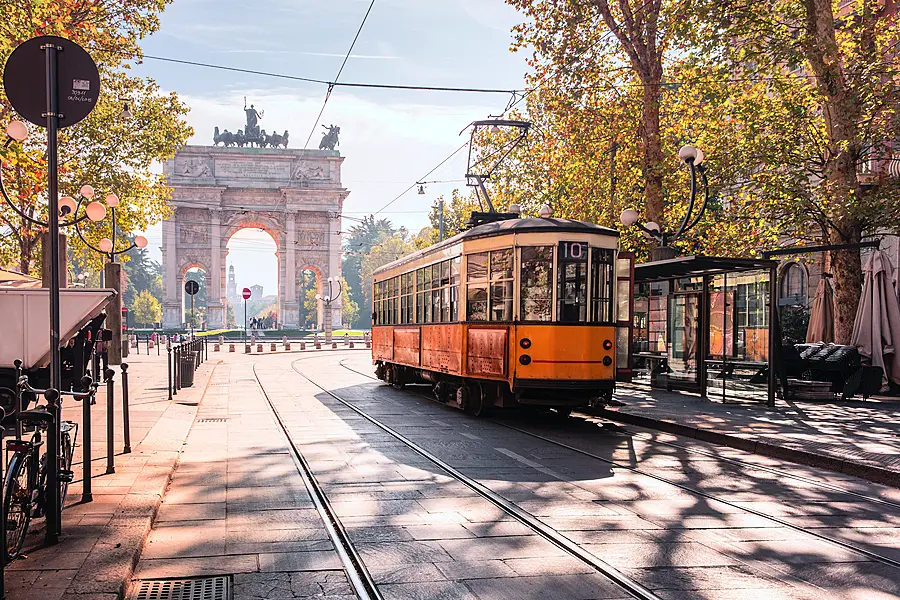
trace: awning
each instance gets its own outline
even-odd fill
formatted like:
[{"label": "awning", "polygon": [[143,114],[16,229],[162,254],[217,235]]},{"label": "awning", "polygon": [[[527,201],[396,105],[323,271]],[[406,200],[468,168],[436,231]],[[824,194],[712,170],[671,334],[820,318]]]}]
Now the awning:
[{"label": "awning", "polygon": [[768,270],[778,265],[777,261],[772,260],[745,258],[733,258],[702,256],[689,256],[634,265],[635,283],[640,283],[665,280],[676,278],[694,277],[744,271],[763,270]]}]

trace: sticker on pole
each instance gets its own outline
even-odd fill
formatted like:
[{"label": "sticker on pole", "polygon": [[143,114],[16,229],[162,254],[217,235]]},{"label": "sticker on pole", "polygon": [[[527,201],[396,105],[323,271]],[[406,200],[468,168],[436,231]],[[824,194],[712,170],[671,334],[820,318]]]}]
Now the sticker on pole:
[{"label": "sticker on pole", "polygon": [[62,128],[76,124],[88,116],[95,106],[100,93],[100,77],[96,64],[88,53],[79,45],[69,40],[54,36],[41,36],[23,42],[11,53],[4,68],[3,82],[6,94],[15,110],[24,118],[34,124],[43,127],[47,126],[47,52],[55,48],[57,72],[58,125]]},{"label": "sticker on pole", "polygon": [[242,295],[242,296],[244,300],[249,300],[251,297],[252,293],[250,289],[248,288],[243,288]]}]

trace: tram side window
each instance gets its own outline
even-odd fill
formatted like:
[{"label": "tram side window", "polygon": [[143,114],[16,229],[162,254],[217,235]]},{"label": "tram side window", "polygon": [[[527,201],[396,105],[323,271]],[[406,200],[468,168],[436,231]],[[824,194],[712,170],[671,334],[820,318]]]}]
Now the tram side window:
[{"label": "tram side window", "polygon": [[490,252],[490,321],[512,321],[513,286],[513,251],[511,248]]},{"label": "tram side window", "polygon": [[381,323],[380,316],[380,294],[381,282],[375,282],[373,286],[373,292],[372,305],[373,325],[378,325]]},{"label": "tram side window", "polygon": [[521,251],[521,320],[528,321],[550,321],[552,317],[553,254],[553,249],[550,245],[539,247],[523,247]]},{"label": "tram side window", "polygon": [[613,323],[613,287],[614,283],[613,274],[613,253],[612,249],[591,248],[591,321],[601,323]]},{"label": "tram side window", "polygon": [[488,265],[489,253],[485,252],[467,255],[467,288],[466,292],[467,304],[467,320],[472,321],[488,321]]},{"label": "tram side window", "polygon": [[454,322],[458,320],[459,289],[460,281],[460,256],[450,260],[450,294],[449,317],[449,321]]},{"label": "tram side window", "polygon": [[416,291],[415,295],[416,299],[416,306],[415,323],[423,323],[425,314],[424,307],[424,268],[421,268],[416,271]]},{"label": "tram side window", "polygon": [[560,242],[558,256],[559,272],[558,276],[557,309],[558,321],[563,322],[585,322],[587,315],[587,265],[588,251],[587,244],[582,242]]}]

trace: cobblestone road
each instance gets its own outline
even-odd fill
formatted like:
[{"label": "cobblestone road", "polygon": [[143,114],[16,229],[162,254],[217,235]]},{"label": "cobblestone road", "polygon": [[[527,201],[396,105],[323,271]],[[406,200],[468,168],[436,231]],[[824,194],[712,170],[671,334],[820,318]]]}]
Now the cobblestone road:
[{"label": "cobblestone road", "polygon": [[599,570],[543,536],[413,448],[353,410],[352,405],[531,515],[602,562],[606,570],[622,574],[665,600],[738,598],[875,600],[900,597],[900,492],[857,479],[670,436],[679,446],[594,419],[576,417],[563,421],[507,413],[479,420],[425,398],[427,388],[396,390],[372,379],[368,352],[350,351],[303,355],[227,356],[214,374],[137,569],[136,578],[188,577],[206,574],[234,574],[235,598],[355,598],[341,561],[298,471],[297,461],[271,407],[275,408],[294,444],[305,460],[384,598],[579,599],[633,597]]}]

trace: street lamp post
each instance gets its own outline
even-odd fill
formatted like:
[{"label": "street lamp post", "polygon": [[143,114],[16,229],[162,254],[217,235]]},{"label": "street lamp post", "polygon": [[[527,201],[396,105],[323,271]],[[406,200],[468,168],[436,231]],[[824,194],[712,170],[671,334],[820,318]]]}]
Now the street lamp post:
[{"label": "street lamp post", "polygon": [[[127,355],[127,340],[123,340],[121,282],[121,265],[117,260],[118,255],[126,253],[135,248],[146,248],[148,244],[147,238],[141,235],[135,236],[134,240],[125,248],[117,249],[118,241],[117,210],[120,200],[116,194],[111,193],[106,196],[104,203],[92,202],[86,206],[85,211],[91,221],[98,222],[105,218],[108,207],[111,218],[111,236],[102,238],[96,247],[86,239],[79,226],[80,220],[76,218],[74,224],[76,232],[83,243],[89,248],[105,256],[109,260],[104,266],[104,277],[106,286],[115,290],[116,294],[107,311],[106,327],[112,331],[113,338],[110,344],[109,364],[116,365],[121,364],[123,355]],[[77,203],[71,198],[63,198],[60,202],[76,216],[82,204],[82,200]],[[82,186],[80,194],[83,198],[92,199],[95,193],[91,186]]]},{"label": "street lamp post", "polygon": [[[331,303],[339,298],[343,290],[340,278],[330,277],[327,279],[328,287],[328,294],[324,297],[320,294],[316,294],[315,298],[325,304],[324,326],[325,332],[325,338],[326,344],[332,343],[332,318]],[[334,295],[333,290],[335,282],[339,289],[337,295]]]},{"label": "street lamp post", "polygon": [[[695,226],[704,215],[709,199],[709,188],[705,165],[703,165],[704,155],[702,151],[690,145],[685,145],[679,151],[679,158],[689,167],[691,176],[690,198],[687,210],[676,232],[664,232],[656,222],[641,223],[638,211],[631,209],[624,210],[620,216],[620,221],[625,227],[636,226],[648,237],[659,241],[659,247],[651,249],[651,261],[657,261],[675,258],[678,252],[668,244],[675,241],[684,233]],[[698,190],[698,177],[703,186],[703,199],[696,216],[693,216]]]}]

